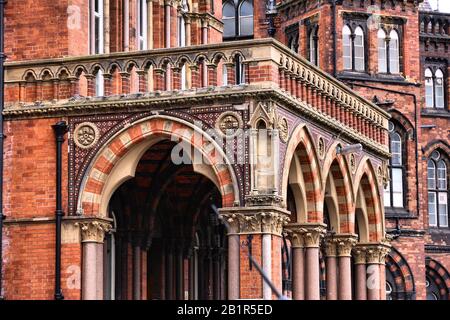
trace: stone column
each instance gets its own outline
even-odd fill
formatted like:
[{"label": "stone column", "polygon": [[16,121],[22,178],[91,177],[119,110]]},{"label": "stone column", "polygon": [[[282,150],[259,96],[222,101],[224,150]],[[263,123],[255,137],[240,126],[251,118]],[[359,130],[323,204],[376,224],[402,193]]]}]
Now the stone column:
[{"label": "stone column", "polygon": [[133,290],[133,300],[140,300],[141,298],[141,237],[137,235],[133,237],[133,260],[132,258],[133,264],[133,272],[132,276]]},{"label": "stone column", "polygon": [[174,281],[173,283],[174,277],[173,249],[172,242],[168,241],[166,248],[166,264],[165,262],[166,270],[165,274],[166,282],[166,299],[170,300],[174,300],[174,294],[173,290],[174,286]]},{"label": "stone column", "polygon": [[326,294],[327,300],[337,300],[338,296],[337,287],[338,289],[338,284],[337,261],[337,256],[336,241],[330,237],[326,239],[325,251],[326,257]]},{"label": "stone column", "polygon": [[291,242],[292,254],[292,296],[293,300],[304,300],[305,296],[304,285],[305,287],[304,278],[304,235],[305,229],[301,228],[298,224],[290,224],[287,226],[289,237]]},{"label": "stone column", "polygon": [[147,48],[148,50],[153,49],[153,0],[147,0]]},{"label": "stone column", "polygon": [[103,22],[104,26],[104,53],[109,53],[110,51],[110,0],[104,0],[104,6],[103,10],[104,20]]},{"label": "stone column", "polygon": [[381,296],[382,291],[381,286],[385,286],[385,282],[381,282],[385,277],[381,275],[381,266],[385,266],[385,258],[390,250],[390,246],[386,243],[382,243],[370,245],[367,246],[366,254],[367,268],[367,287],[368,291],[367,296],[368,300],[383,300],[386,298]]},{"label": "stone column", "polygon": [[103,299],[103,267],[103,250],[104,235],[111,230],[111,224],[106,221],[93,220],[93,221],[80,222],[76,224],[80,226],[81,232],[81,236],[83,257],[82,282],[82,300],[98,300]]},{"label": "stone column", "polygon": [[355,267],[355,300],[367,300],[367,294],[366,271],[366,256],[365,247],[360,245],[356,245],[352,252],[353,252],[354,261]]},{"label": "stone column", "polygon": [[357,240],[357,236],[352,234],[347,235],[342,234],[335,236],[338,256],[339,258],[339,282],[338,295],[340,300],[352,300],[352,288],[351,265],[351,251]]},{"label": "stone column", "polygon": [[[231,234],[237,232],[241,246],[240,252],[238,258],[240,267],[238,272],[240,279],[246,279],[246,285],[240,286],[240,299],[273,299],[275,294],[268,285],[266,285],[257,269],[250,261],[248,254],[250,245],[253,259],[263,270],[266,275],[281,294],[282,290],[281,242],[281,234],[283,227],[288,222],[288,211],[274,206],[258,206],[256,207],[226,208],[220,209],[222,219],[226,224],[230,226],[228,230],[232,230]],[[232,245],[239,246],[239,242]],[[230,283],[229,286],[234,285]]]},{"label": "stone column", "polygon": [[124,1],[123,12],[124,21],[123,26],[123,42],[124,50],[122,51],[129,51],[129,47],[130,39],[129,41],[130,33],[130,21],[129,2],[131,0],[126,0]]},{"label": "stone column", "polygon": [[171,1],[169,0],[165,0],[164,3],[164,13],[165,17],[164,21],[165,39],[165,46],[166,48],[170,48],[171,47],[170,43],[171,39],[171,27],[170,29],[171,23]]},{"label": "stone column", "polygon": [[239,228],[239,224],[238,217],[234,214],[224,214],[220,216],[224,221],[227,228],[228,246],[228,300],[235,300],[240,298],[240,288],[239,284],[240,276],[240,251]]},{"label": "stone column", "polygon": [[305,235],[304,236],[306,252],[306,284],[305,288],[306,292],[306,300],[320,300],[320,276],[319,253],[319,248],[321,239],[325,233],[326,227],[322,224],[303,224],[302,227],[306,229]]},{"label": "stone column", "polygon": [[190,46],[191,44],[191,18],[188,16],[186,16],[185,18],[186,30],[185,28],[186,38],[186,46]]}]

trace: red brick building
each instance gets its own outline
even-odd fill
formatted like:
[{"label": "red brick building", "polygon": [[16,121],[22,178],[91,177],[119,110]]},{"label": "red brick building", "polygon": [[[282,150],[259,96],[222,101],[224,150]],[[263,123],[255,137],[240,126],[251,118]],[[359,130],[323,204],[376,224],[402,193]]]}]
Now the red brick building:
[{"label": "red brick building", "polygon": [[40,1],[24,0],[5,4],[5,54],[4,162],[1,295],[6,299],[216,299],[277,298],[250,261],[249,252],[282,294],[295,299],[450,299],[449,186],[449,15],[432,11],[427,2],[407,0],[296,0],[286,1],[224,0],[84,0]]}]

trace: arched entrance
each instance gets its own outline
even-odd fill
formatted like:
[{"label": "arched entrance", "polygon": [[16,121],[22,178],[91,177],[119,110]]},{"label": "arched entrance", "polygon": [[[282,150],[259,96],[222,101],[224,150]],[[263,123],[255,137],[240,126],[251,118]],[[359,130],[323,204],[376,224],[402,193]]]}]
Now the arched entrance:
[{"label": "arched entrance", "polygon": [[109,250],[105,256],[106,265],[114,265],[104,283],[105,289],[105,298],[126,299],[175,299],[179,300],[208,299],[226,299],[226,237],[224,228],[212,206],[221,207],[221,195],[214,183],[203,175],[195,172],[191,164],[174,164],[171,160],[172,151],[176,144],[163,139],[146,151],[137,165],[135,177],[123,183],[114,193],[110,200],[109,209],[110,217],[115,219],[116,223],[114,234],[107,237]]},{"label": "arched entrance", "polygon": [[[166,117],[159,116],[145,119],[131,125],[111,139],[99,153],[90,166],[82,185],[79,200],[79,209],[87,217],[102,221],[82,225],[83,243],[83,299],[227,299],[227,248],[224,229],[213,207],[228,207],[239,201],[234,174],[225,155],[212,138],[184,121]],[[106,236],[90,237],[94,232],[104,234],[104,231],[110,231]]]}]

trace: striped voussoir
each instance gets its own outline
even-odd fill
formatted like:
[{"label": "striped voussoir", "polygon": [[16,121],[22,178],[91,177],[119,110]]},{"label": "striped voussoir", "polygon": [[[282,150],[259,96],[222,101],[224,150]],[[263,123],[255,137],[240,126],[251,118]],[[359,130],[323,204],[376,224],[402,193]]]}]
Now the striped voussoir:
[{"label": "striped voussoir", "polygon": [[369,225],[369,240],[375,242],[382,240],[383,236],[382,227],[383,220],[382,215],[382,206],[379,193],[378,183],[375,172],[368,158],[361,167],[361,170],[359,170],[355,179],[355,183],[359,184],[363,191],[367,208],[367,212]]},{"label": "striped voussoir", "polygon": [[354,205],[352,194],[352,190],[348,171],[345,162],[344,158],[340,155],[336,155],[335,159],[332,162],[329,169],[329,172],[332,176],[335,183],[336,191],[337,195],[339,215],[340,227],[340,233],[355,233],[355,218],[353,209]]},{"label": "striped voussoir", "polygon": [[82,206],[84,214],[89,215],[94,215],[98,214],[102,192],[110,173],[119,160],[134,146],[146,139],[150,137],[160,136],[169,139],[188,143],[196,148],[211,167],[216,175],[222,197],[222,207],[232,206],[235,198],[232,176],[228,166],[224,163],[220,153],[211,142],[200,133],[185,124],[170,119],[152,118],[139,123],[134,124],[128,127],[103,148],[99,155],[95,159],[91,169],[88,173],[88,177],[82,195]]},{"label": "striped voussoir", "polygon": [[441,299],[450,300],[450,273],[437,261],[427,256],[426,261],[426,275],[438,286],[441,297]]},{"label": "striped voussoir", "polygon": [[299,157],[301,169],[303,175],[305,187],[307,206],[307,221],[313,223],[319,223],[323,221],[323,201],[321,189],[321,183],[320,168],[315,151],[315,147],[312,141],[312,139],[305,126],[296,129],[290,139],[285,158],[288,162],[286,162],[283,182],[287,186],[290,164],[295,153]]},{"label": "striped voussoir", "polygon": [[393,247],[390,252],[386,257],[386,267],[392,275],[394,279],[393,285],[395,286],[395,292],[403,293],[405,295],[404,299],[407,296],[412,296],[414,292],[415,288],[414,283],[414,279],[410,267],[407,262],[401,254],[396,250]]}]

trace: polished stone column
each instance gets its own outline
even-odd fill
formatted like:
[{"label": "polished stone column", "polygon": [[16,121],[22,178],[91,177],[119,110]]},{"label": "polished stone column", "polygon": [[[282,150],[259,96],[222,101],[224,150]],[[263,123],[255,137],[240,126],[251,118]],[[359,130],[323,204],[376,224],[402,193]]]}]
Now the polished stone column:
[{"label": "polished stone column", "polygon": [[176,258],[175,256],[176,262],[175,268],[176,276],[176,299],[179,300],[184,300],[184,257],[183,246],[183,242],[184,241],[180,240],[179,246],[176,251]]},{"label": "polished stone column", "polygon": [[366,271],[366,251],[365,247],[360,245],[356,245],[353,249],[352,253],[353,253],[355,268],[355,300],[367,300],[367,294]]},{"label": "polished stone column", "polygon": [[337,260],[337,256],[336,241],[330,237],[328,237],[325,243],[326,265],[326,294],[327,300],[337,300],[338,296],[337,290],[338,286]]},{"label": "polished stone column", "polygon": [[383,242],[381,243],[367,246],[366,254],[367,264],[367,284],[368,292],[367,296],[368,300],[380,300],[386,298],[381,296],[382,291],[381,286],[385,286],[385,282],[380,282],[385,278],[381,274],[381,265],[384,266],[385,264],[385,256],[390,252],[390,247],[387,243]]},{"label": "polished stone column", "polygon": [[351,265],[351,251],[357,240],[357,236],[352,234],[339,235],[335,236],[338,256],[339,260],[339,280],[338,295],[340,300],[352,300],[352,288]]},{"label": "polished stone column", "polygon": [[175,300],[174,289],[174,250],[172,241],[169,240],[165,249],[166,249],[166,264],[165,262],[166,270],[165,274],[166,294],[166,299],[171,300]]},{"label": "polished stone column", "polygon": [[171,9],[171,1],[169,0],[165,0],[164,3],[164,12],[165,18],[164,22],[165,38],[165,46],[166,48],[170,48],[171,46],[171,27],[170,29],[171,23],[171,13],[170,15]]},{"label": "polished stone column", "polygon": [[77,223],[81,230],[81,238],[83,254],[82,285],[82,300],[98,300],[103,299],[103,245],[105,233],[110,231],[112,227],[109,221],[94,220],[92,221],[81,222]]},{"label": "polished stone column", "polygon": [[292,254],[292,296],[293,300],[303,300],[305,299],[304,264],[304,256],[305,252],[304,247],[304,237],[305,229],[301,228],[299,224],[289,224],[287,227],[289,237],[291,242]]},{"label": "polished stone column", "polygon": [[302,227],[306,229],[304,236],[305,245],[306,251],[306,284],[305,288],[306,292],[306,300],[320,300],[320,276],[319,253],[319,248],[321,239],[324,235],[326,230],[325,225],[321,224],[303,224]]}]

